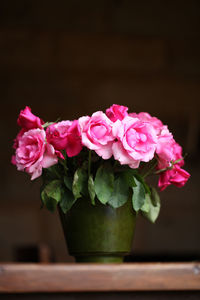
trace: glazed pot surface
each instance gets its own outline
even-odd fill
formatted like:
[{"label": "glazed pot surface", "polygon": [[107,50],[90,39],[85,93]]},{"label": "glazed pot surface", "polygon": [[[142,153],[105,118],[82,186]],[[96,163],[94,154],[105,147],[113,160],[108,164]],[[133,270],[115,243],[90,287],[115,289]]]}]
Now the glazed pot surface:
[{"label": "glazed pot surface", "polygon": [[65,215],[60,209],[59,211],[64,232],[68,248],[70,255],[75,256],[77,262],[122,262],[124,255],[129,253],[131,249],[135,226],[136,215],[132,207],[131,201],[127,201],[122,207],[115,209],[108,205],[103,205],[97,199],[95,206],[90,203],[89,199],[79,198],[70,210]]}]

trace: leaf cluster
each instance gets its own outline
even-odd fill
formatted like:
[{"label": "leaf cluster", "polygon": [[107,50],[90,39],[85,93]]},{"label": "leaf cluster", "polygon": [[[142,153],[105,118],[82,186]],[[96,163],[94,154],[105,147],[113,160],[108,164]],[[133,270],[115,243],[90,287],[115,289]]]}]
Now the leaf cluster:
[{"label": "leaf cluster", "polygon": [[67,213],[77,200],[84,197],[90,199],[91,205],[95,205],[96,201],[100,201],[104,205],[109,205],[116,209],[122,206],[131,198],[133,210],[137,213],[140,213],[150,221],[154,223],[159,215],[160,207],[160,200],[157,191],[153,188],[148,186],[141,174],[139,174],[138,170],[122,166],[111,160],[107,161],[101,159],[93,154],[86,157],[85,154],[75,160],[73,159],[66,159],[51,168],[47,169],[43,172],[43,184],[41,190],[41,194],[42,204],[46,206],[48,210],[54,212],[58,204],[63,212]]}]

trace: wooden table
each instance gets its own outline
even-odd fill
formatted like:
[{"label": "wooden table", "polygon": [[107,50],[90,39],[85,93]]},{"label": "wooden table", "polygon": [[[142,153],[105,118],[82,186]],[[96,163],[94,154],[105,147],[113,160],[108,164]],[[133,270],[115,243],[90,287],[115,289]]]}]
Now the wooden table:
[{"label": "wooden table", "polygon": [[[192,262],[190,263],[136,263],[114,264],[22,264],[12,264],[10,263],[0,264],[0,293],[7,299],[6,295],[15,295],[20,293],[24,295],[29,295],[39,293],[40,297],[46,293],[56,293],[56,297],[51,299],[56,299],[64,293],[66,298],[66,293],[70,293],[81,294],[87,293],[88,297],[85,299],[95,299],[94,295],[101,294],[98,292],[104,292],[103,299],[106,299],[106,295],[118,292],[123,292],[123,299],[132,292],[136,295],[149,295],[150,298],[134,298],[139,299],[156,299],[155,292],[165,295],[169,292],[189,293],[195,297],[189,299],[200,299],[200,262]],[[32,297],[22,298],[19,299],[37,299]],[[153,298],[151,296],[153,291],[154,295]],[[158,299],[168,299],[160,297]],[[9,297],[8,299],[17,299]],[[79,295],[77,299],[81,299]],[[173,299],[178,299],[178,295],[177,297]]]}]

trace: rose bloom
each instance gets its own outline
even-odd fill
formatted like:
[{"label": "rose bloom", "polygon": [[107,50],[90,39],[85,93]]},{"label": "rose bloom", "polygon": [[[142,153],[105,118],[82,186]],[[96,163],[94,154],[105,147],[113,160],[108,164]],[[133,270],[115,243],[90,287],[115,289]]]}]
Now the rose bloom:
[{"label": "rose bloom", "polygon": [[173,146],[172,144],[173,152],[173,158],[172,160],[174,161],[181,160],[175,164],[180,166],[180,167],[184,165],[184,160],[182,154],[182,148],[178,143],[174,141]]},{"label": "rose bloom", "polygon": [[44,122],[38,117],[33,114],[32,114],[31,110],[27,105],[24,110],[21,110],[17,121],[18,125],[24,129],[26,131],[31,129],[38,128],[42,129],[42,124],[44,124]]},{"label": "rose bloom", "polygon": [[123,120],[124,117],[128,115],[127,110],[128,112],[128,107],[123,106],[115,104],[113,104],[110,108],[106,109],[106,114],[109,119],[114,122],[118,120]]},{"label": "rose bloom", "polygon": [[119,161],[122,165],[127,164],[132,168],[138,168],[140,161],[148,162],[154,157],[155,149],[156,149],[157,139],[156,132],[153,126],[149,123],[143,122],[137,118],[132,117],[128,116],[121,121],[116,121],[113,126],[113,134],[117,141],[113,145],[113,154],[115,159]]},{"label": "rose bloom", "polygon": [[163,126],[163,123],[158,118],[154,117],[152,117],[149,113],[145,112],[139,112],[141,113],[136,114],[138,113],[130,113],[129,116],[137,118],[144,122],[148,122],[149,123],[153,126],[156,131],[156,134],[159,135]]},{"label": "rose bloom", "polygon": [[46,130],[47,140],[49,143],[53,145],[56,150],[63,150],[66,148],[67,142],[68,130],[71,125],[72,125],[72,121],[63,121],[56,123],[49,126],[48,127]]},{"label": "rose bloom", "polygon": [[167,127],[168,126],[163,126],[161,133],[158,137],[158,141],[156,151],[157,156],[158,154],[158,163],[157,170],[161,169],[166,168],[171,166],[171,162],[178,161],[176,160],[182,159],[177,163],[180,167],[184,165],[184,162],[182,154],[182,147],[174,140],[173,136],[169,131]]},{"label": "rose bloom", "polygon": [[176,164],[176,165],[173,166],[173,169],[169,170],[167,170],[164,172],[160,174],[158,185],[161,191],[162,191],[168,186],[172,184],[178,187],[181,187],[185,185],[185,184],[188,180],[190,176],[190,174],[184,170],[180,168],[180,166]]},{"label": "rose bloom", "polygon": [[46,131],[47,137],[47,141],[51,144],[53,145],[56,150],[66,150],[67,156],[71,157],[76,155],[81,151],[82,147],[81,137],[79,125],[77,120],[73,120],[75,121],[64,121],[53,124],[48,127]]},{"label": "rose bloom", "polygon": [[170,166],[170,162],[172,161],[174,157],[173,152],[173,145],[175,141],[174,142],[173,136],[169,131],[167,127],[168,126],[163,126],[163,127],[159,136],[158,135],[158,140],[156,149],[156,153],[158,156],[158,169],[164,168]]},{"label": "rose bloom", "polygon": [[46,136],[44,129],[32,129],[24,133],[20,139],[19,137],[18,147],[16,151],[15,157],[12,157],[12,162],[16,165],[18,170],[22,171],[26,171],[27,173],[31,175],[31,180],[32,180],[38,177],[42,174],[42,168],[47,168],[57,163],[58,160],[53,146],[45,142]]},{"label": "rose bloom", "polygon": [[26,131],[23,129],[21,129],[14,140],[13,147],[15,149],[19,148],[18,147],[20,138],[21,138]]},{"label": "rose bloom", "polygon": [[75,120],[71,123],[73,124],[69,127],[67,140],[67,144],[65,149],[68,156],[71,157],[78,155],[82,149],[83,146],[82,143],[80,128],[79,124],[77,120]]},{"label": "rose bloom", "polygon": [[87,116],[86,116],[79,118],[79,123],[81,131],[82,140],[82,144],[88,148],[89,149],[93,150],[100,156],[104,159],[109,159],[112,155],[112,146],[114,138],[112,134],[112,125],[113,123],[103,112],[99,111],[94,113],[91,117]]},{"label": "rose bloom", "polygon": [[19,140],[25,132],[31,129],[38,128],[42,129],[42,124],[44,124],[44,122],[38,117],[33,114],[32,114],[31,110],[27,105],[24,110],[21,110],[19,116],[17,120],[18,125],[23,128],[19,131],[19,132],[14,141],[13,148],[16,149],[17,149],[19,141]]}]

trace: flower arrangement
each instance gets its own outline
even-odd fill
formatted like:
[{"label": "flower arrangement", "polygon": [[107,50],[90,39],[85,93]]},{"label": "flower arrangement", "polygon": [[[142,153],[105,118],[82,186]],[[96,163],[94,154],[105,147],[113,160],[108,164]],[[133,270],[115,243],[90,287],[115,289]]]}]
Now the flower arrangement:
[{"label": "flower arrangement", "polygon": [[154,174],[158,177],[158,186],[161,191],[172,184],[178,187],[182,187],[191,175],[182,168],[184,161],[181,146],[175,141],[167,126],[158,119],[145,112],[138,113],[128,113],[127,107],[114,104],[104,112],[98,111],[89,116],[85,116],[73,121],[63,121],[47,123],[32,113],[29,107],[21,110],[17,122],[21,128],[14,142],[15,155],[12,156],[12,162],[19,171],[24,171],[31,175],[31,180],[42,176],[43,182],[41,189],[41,195],[42,203],[51,211],[55,211],[57,204],[65,214],[79,198],[87,197],[94,206],[97,200],[106,205],[116,208],[123,206],[131,196],[133,209],[136,213],[140,212],[153,223],[157,219],[160,209],[160,203],[159,196],[155,188],[149,186],[146,182],[146,176]]}]

